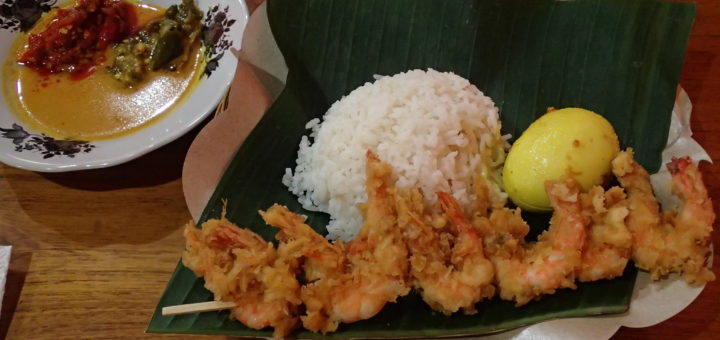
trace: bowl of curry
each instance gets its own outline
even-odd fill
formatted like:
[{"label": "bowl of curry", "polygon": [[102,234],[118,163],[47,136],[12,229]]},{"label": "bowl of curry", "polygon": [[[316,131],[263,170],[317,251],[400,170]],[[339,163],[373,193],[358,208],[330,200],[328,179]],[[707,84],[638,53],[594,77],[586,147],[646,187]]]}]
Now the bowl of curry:
[{"label": "bowl of curry", "polygon": [[234,51],[239,50],[248,13],[242,0],[13,0],[0,3],[0,49],[3,53],[2,74],[2,89],[0,96],[0,161],[11,166],[35,171],[56,172],[106,167],[129,161],[176,139],[198,124],[213,111],[231,84],[237,63]]}]

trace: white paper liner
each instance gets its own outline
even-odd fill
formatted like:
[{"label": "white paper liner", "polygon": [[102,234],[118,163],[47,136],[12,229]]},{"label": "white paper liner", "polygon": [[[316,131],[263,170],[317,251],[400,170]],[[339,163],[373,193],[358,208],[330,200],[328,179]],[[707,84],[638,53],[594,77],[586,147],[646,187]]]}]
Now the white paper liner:
[{"label": "white paper liner", "polygon": [[678,88],[676,99],[674,104],[667,144],[662,153],[663,165],[657,173],[651,176],[651,182],[657,198],[660,203],[665,210],[677,208],[678,198],[671,194],[669,185],[670,181],[670,175],[668,169],[664,165],[674,157],[690,156],[692,160],[697,163],[703,160],[713,163],[708,153],[692,138],[692,133],[690,125],[690,120],[692,109],[692,105],[687,94],[682,88]]},{"label": "white paper liner", "polygon": [[[486,339],[608,339],[622,326],[637,328],[655,325],[677,314],[689,305],[703,290],[704,286],[690,286],[680,277],[675,276],[663,281],[653,282],[648,273],[640,272],[635,285],[630,308],[626,313],[615,315],[559,319],[547,321],[511,331],[480,337]],[[280,92],[277,81],[285,82],[287,70],[278,47],[273,38],[267,18],[266,5],[262,4],[251,17],[246,28],[242,51],[239,56],[254,66],[259,73],[258,77],[268,91],[273,101]],[[676,100],[673,110],[667,146],[662,154],[663,165],[674,157],[689,156],[696,162],[703,160],[712,161],[707,153],[692,137],[690,122],[692,106],[688,97],[684,90],[678,88]],[[676,201],[669,188],[670,177],[665,166],[650,178],[657,197],[663,207],[673,207]]]},{"label": "white paper liner", "polygon": [[0,306],[2,306],[2,302],[4,294],[7,276],[11,254],[11,246],[0,246]]}]

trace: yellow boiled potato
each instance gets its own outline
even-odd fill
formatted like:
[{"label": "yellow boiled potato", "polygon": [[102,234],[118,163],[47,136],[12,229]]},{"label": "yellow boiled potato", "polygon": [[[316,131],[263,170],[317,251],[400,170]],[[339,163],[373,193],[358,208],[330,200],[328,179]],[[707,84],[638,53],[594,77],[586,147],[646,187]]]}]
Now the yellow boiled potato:
[{"label": "yellow boiled potato", "polygon": [[544,115],[531,124],[512,146],[507,156],[503,171],[503,182],[505,190],[513,202],[523,209],[533,211],[548,211],[552,209],[544,187],[545,181],[559,178],[570,173],[586,191],[594,185],[601,184],[611,170],[611,161],[619,151],[618,138],[611,124],[603,117],[593,112],[578,108],[567,108],[553,111]]}]

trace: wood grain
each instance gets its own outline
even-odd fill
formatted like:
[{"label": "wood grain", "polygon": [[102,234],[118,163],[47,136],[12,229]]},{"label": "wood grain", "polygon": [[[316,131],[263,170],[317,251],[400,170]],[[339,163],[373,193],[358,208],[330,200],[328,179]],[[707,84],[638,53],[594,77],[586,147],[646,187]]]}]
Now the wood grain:
[{"label": "wood grain", "polygon": [[178,260],[178,250],[160,251],[143,247],[135,250],[82,250],[56,249],[34,251],[23,291],[8,338],[15,339],[79,339],[89,337],[107,339],[144,337],[143,332],[167,281],[167,276],[174,268]]},{"label": "wood grain", "polygon": [[[185,154],[198,128],[177,141],[132,162],[114,168],[62,174],[40,174],[16,169],[0,164],[0,244],[13,244],[14,250],[0,320],[0,338],[17,339],[110,339],[190,338],[143,334],[150,316],[183,247],[181,225],[191,218],[183,198],[180,174]],[[695,106],[692,121],[695,138],[707,149],[714,161],[720,158],[720,27],[720,2],[716,0],[697,0],[697,17],[689,45],[681,81]],[[720,280],[707,285],[700,297],[681,313],[656,326],[640,329],[623,328],[615,335],[616,339],[716,339],[720,333]],[[720,166],[703,164],[701,168],[711,196],[720,201]],[[716,252],[713,271],[720,276],[720,259]],[[713,233],[715,248],[720,250],[720,232]],[[249,0],[248,7],[253,8],[263,0]],[[716,214],[720,214],[720,208],[715,204]]]},{"label": "wood grain", "polygon": [[[79,335],[74,329],[88,332],[75,338],[106,338],[111,334],[89,331],[83,318],[62,316],[82,314],[85,309],[93,310],[99,304],[106,304],[119,312],[111,317],[118,323],[132,325],[112,331],[109,327],[104,332],[115,332],[111,337],[131,339],[155,337],[142,334],[151,314],[147,311],[138,313],[136,306],[116,303],[127,285],[139,285],[144,281],[153,282],[154,286],[138,291],[137,299],[146,300],[144,307],[153,308],[178,259],[184,243],[180,227],[191,218],[184,202],[180,177],[185,154],[199,127],[180,139],[137,160],[112,168],[73,173],[41,174],[0,165],[0,244],[13,244],[13,252],[0,321],[0,338],[19,339],[54,338],[65,333]],[[45,275],[52,275],[53,280],[78,288],[58,298],[57,302],[67,306],[61,313],[37,304],[30,308],[25,307],[27,301],[38,301],[42,287],[36,287]],[[146,267],[153,269],[137,280],[133,275],[123,275],[123,271],[113,272],[114,267],[142,269]],[[96,282],[108,295],[98,294],[91,300],[83,296]],[[114,278],[113,287],[105,286],[99,275],[93,275],[99,270]],[[72,262],[79,259],[94,265],[78,266]],[[47,330],[47,337],[36,332],[37,327]],[[145,257],[125,256],[139,251]],[[56,260],[54,269],[48,265],[48,260]],[[50,249],[53,253],[42,253]],[[59,317],[48,317],[49,313]]]}]

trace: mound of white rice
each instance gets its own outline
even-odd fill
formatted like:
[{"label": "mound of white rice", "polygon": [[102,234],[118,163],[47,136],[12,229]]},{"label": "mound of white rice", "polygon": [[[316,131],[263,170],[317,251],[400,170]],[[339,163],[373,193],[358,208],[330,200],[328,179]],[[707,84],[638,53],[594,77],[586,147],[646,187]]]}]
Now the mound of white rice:
[{"label": "mound of white rice", "polygon": [[[366,201],[365,186],[365,152],[372,149],[380,159],[392,165],[397,187],[420,187],[430,205],[436,200],[436,191],[450,192],[463,206],[469,207],[475,199],[472,184],[473,174],[498,168],[504,158],[504,154],[497,109],[492,101],[467,80],[452,73],[442,73],[431,69],[426,72],[422,70],[414,70],[388,77],[381,77],[373,83],[366,83],[332,105],[323,118],[322,125],[319,119],[313,119],[305,126],[313,132],[301,139],[295,171],[288,168],[282,182],[296,195],[305,209],[330,213],[329,239],[351,240],[362,225],[362,217],[355,205]],[[499,192],[499,188],[493,187],[495,193]]]}]

